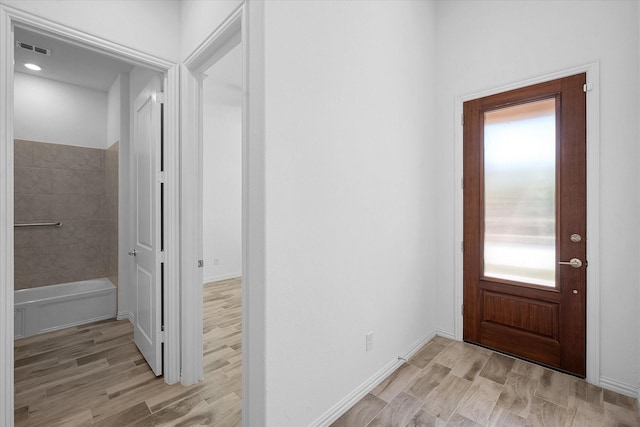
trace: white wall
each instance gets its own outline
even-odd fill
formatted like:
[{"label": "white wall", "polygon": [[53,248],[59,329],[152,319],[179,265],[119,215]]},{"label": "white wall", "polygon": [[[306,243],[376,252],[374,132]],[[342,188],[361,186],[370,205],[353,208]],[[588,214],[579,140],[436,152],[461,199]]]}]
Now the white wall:
[{"label": "white wall", "polygon": [[109,110],[108,133],[108,141],[110,145],[119,140],[119,166],[118,170],[119,176],[118,201],[119,210],[118,217],[118,318],[131,316],[134,307],[132,303],[132,285],[130,281],[133,273],[131,260],[127,253],[131,248],[131,221],[130,178],[129,127],[130,119],[129,78],[129,74],[119,74],[109,91],[108,98]]},{"label": "white wall", "polygon": [[[384,367],[435,330],[434,304],[435,284],[435,201],[434,116],[435,40],[434,3],[413,1],[373,2],[266,2],[265,16],[266,98],[266,280],[266,426],[302,426],[311,424]],[[365,333],[374,331],[374,349],[365,353]]]},{"label": "white wall", "polygon": [[145,0],[67,0],[63,1],[53,0],[0,0],[0,3],[8,5],[88,33],[171,61],[178,62],[180,49],[180,0],[163,0],[150,2]]},{"label": "white wall", "polygon": [[109,89],[107,97],[107,145],[110,146],[115,142],[121,140],[121,92],[122,86],[121,81],[123,75],[119,74]]},{"label": "white wall", "polygon": [[240,46],[230,52],[204,74],[209,75],[203,82],[203,248],[204,265],[203,276],[205,283],[218,280],[242,276],[242,232],[241,228],[242,208],[241,202],[242,190],[242,100],[241,87],[242,65],[242,50]]},{"label": "white wall", "polygon": [[181,3],[181,59],[185,59],[190,54],[222,23],[225,18],[231,14],[242,2],[242,0],[183,0]]},{"label": "white wall", "polygon": [[455,97],[512,83],[594,61],[600,61],[601,118],[600,186],[601,218],[600,224],[601,354],[601,379],[609,385],[617,383],[632,392],[638,384],[638,292],[639,272],[635,265],[639,255],[638,136],[638,3],[629,1],[554,1],[550,2],[528,1],[509,2],[499,1],[443,1],[437,3],[437,52],[438,194],[437,201],[438,291],[437,316],[440,330],[454,333],[454,319],[459,312],[454,305],[454,276],[453,255],[458,243],[454,241],[454,187],[459,181],[454,175],[454,130],[459,122],[454,113]]},{"label": "white wall", "polygon": [[14,79],[15,103],[14,138],[29,140],[103,149],[107,148],[107,93],[74,85],[59,82],[16,72]]}]

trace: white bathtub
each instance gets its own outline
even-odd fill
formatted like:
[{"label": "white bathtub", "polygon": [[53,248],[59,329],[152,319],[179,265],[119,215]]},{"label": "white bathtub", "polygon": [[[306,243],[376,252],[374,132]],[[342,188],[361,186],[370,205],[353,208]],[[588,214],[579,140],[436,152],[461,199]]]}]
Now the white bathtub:
[{"label": "white bathtub", "polygon": [[89,280],[14,291],[14,339],[21,338],[55,330],[116,317],[116,287],[106,278]]}]

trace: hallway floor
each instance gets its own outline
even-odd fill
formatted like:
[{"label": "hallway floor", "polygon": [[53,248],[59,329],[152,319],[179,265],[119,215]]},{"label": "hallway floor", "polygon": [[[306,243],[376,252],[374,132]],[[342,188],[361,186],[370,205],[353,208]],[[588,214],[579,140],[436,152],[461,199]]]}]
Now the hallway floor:
[{"label": "hallway floor", "polygon": [[241,284],[239,278],[204,285],[204,382],[188,387],[165,384],[162,378],[155,377],[133,342],[133,330],[130,321],[104,321],[17,340],[15,346],[15,427],[62,426],[69,427],[94,425],[119,427],[128,425],[143,426],[187,426],[202,425],[228,427],[241,425]]},{"label": "hallway floor", "polygon": [[[15,344],[15,425],[32,427],[77,426],[205,426],[236,427],[241,426],[241,287],[240,278],[204,285],[204,345],[205,381],[189,387],[166,385],[161,378],[155,377],[134,345],[132,327],[128,321],[105,321],[19,340]],[[417,426],[640,426],[640,417],[634,399],[596,387],[576,378],[475,346],[436,337],[332,425],[336,427]]]},{"label": "hallway floor", "polygon": [[476,346],[436,336],[395,372],[387,378],[334,423],[331,427],[426,426],[556,426],[560,427],[613,426],[640,426],[640,418],[635,399],[602,389],[577,378]]}]

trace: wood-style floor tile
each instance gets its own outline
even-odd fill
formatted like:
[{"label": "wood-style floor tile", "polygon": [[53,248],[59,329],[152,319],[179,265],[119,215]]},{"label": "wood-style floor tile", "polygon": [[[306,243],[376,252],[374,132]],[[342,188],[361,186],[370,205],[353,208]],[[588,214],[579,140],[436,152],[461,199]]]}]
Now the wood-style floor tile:
[{"label": "wood-style floor tile", "polygon": [[[58,426],[73,427],[95,425],[106,427],[137,426],[196,426],[241,427],[242,378],[241,311],[241,284],[239,278],[204,285],[204,381],[189,387],[165,384],[161,377],[155,377],[133,343],[133,329],[129,321],[104,321],[15,341],[15,427],[45,427]],[[466,426],[516,427],[520,426],[607,427],[640,426],[640,418],[635,399],[594,386],[574,377],[473,345],[435,337],[331,426],[360,427],[387,426],[425,427]]]},{"label": "wood-style floor tile", "polygon": [[93,418],[92,414],[90,410],[86,410],[79,413],[73,415],[67,416],[60,420],[47,425],[52,427],[75,426],[82,427],[87,426],[91,426],[93,423]]},{"label": "wood-style floor tile", "polygon": [[497,405],[496,405],[493,410],[488,420],[487,425],[495,427],[519,427],[526,426],[526,419],[519,416]]},{"label": "wood-style floor tile", "polygon": [[450,421],[446,424],[447,426],[456,427],[482,427],[482,424],[479,424],[461,415],[457,414],[455,414]]},{"label": "wood-style floor tile", "polygon": [[605,426],[610,427],[631,427],[640,426],[640,415],[637,410],[628,409],[628,408],[606,402],[604,403],[605,413]]},{"label": "wood-style floor tile", "polygon": [[442,351],[435,356],[432,361],[433,363],[437,363],[443,366],[447,367],[451,369],[455,368],[462,359],[463,361],[466,356],[467,351],[465,346],[469,345],[461,342],[453,342]]},{"label": "wood-style floor tile", "polygon": [[[390,425],[399,425],[406,421],[406,427],[478,426],[494,427],[545,426],[580,427],[603,426],[611,427],[640,427],[640,416],[634,399],[597,387],[575,377],[472,345],[454,342],[441,337],[437,337],[422,348],[406,363],[416,369],[407,372],[405,364],[373,390],[382,397],[387,390],[389,395],[396,394],[397,400],[387,401],[386,405],[372,421],[352,419],[348,427],[365,427]],[[405,383],[404,390],[395,394],[401,383]],[[417,402],[423,402],[421,408],[416,411]],[[413,379],[408,382],[405,378],[414,375]]]},{"label": "wood-style floor tile", "polygon": [[568,400],[568,409],[572,411],[575,410],[574,416],[570,427],[589,427],[604,426],[604,405],[596,405],[590,404],[574,396],[570,396]]},{"label": "wood-style floor tile", "polygon": [[534,364],[520,359],[516,359],[512,369],[513,372],[529,377],[538,381],[546,369],[539,365]]},{"label": "wood-style floor tile", "polygon": [[514,358],[497,353],[493,353],[482,370],[479,375],[500,384],[504,384],[506,382],[507,376],[515,363],[515,359]]},{"label": "wood-style floor tile", "polygon": [[465,350],[464,357],[462,357],[452,369],[451,374],[469,381],[474,381],[477,376],[478,376],[490,357],[491,353],[478,347],[467,344],[465,344]]},{"label": "wood-style floor tile", "polygon": [[423,410],[421,410],[407,423],[406,427],[440,427],[445,425],[445,422],[430,414]]},{"label": "wood-style floor tile", "polygon": [[479,377],[468,389],[457,408],[456,413],[465,417],[481,425],[486,424],[500,395],[505,387],[494,381]]},{"label": "wood-style floor tile", "polygon": [[622,395],[609,390],[603,390],[603,400],[608,403],[628,409],[633,411],[637,409],[637,404],[635,399],[631,397]]},{"label": "wood-style floor tile", "polygon": [[424,401],[415,398],[401,391],[389,404],[387,404],[384,408],[368,425],[368,427],[402,427],[406,426],[420,409]]},{"label": "wood-style floor tile", "polygon": [[527,425],[536,426],[563,427],[571,424],[576,412],[576,408],[565,408],[545,400],[538,397],[534,397],[532,404],[530,415],[527,419]]},{"label": "wood-style floor tile", "polygon": [[405,363],[395,371],[377,386],[372,390],[371,394],[380,398],[388,403],[392,401],[409,383],[412,380],[421,372],[421,369],[409,364]]},{"label": "wood-style floor tile", "polygon": [[434,363],[427,366],[423,371],[410,385],[408,389],[408,393],[420,399],[425,400],[428,394],[432,392],[449,373],[451,369],[436,363]]},{"label": "wood-style floor tile", "polygon": [[[185,422],[196,417],[202,422],[202,412],[207,408],[207,404],[200,395],[196,393],[181,400],[171,405],[136,422],[135,425],[140,427],[155,426],[164,425],[162,426],[177,425],[198,425],[196,424],[186,424]],[[204,420],[210,422],[205,425],[210,425],[211,415]]]},{"label": "wood-style floor tile", "polygon": [[568,397],[575,392],[577,379],[568,375],[555,371],[549,369],[545,369],[539,381],[535,394],[538,397],[555,404],[566,408],[568,404]]},{"label": "wood-style floor tile", "polygon": [[103,427],[132,424],[137,422],[151,415],[151,412],[145,402],[141,402],[133,406],[127,407],[121,411],[97,421],[93,418],[93,426]]},{"label": "wood-style floor tile", "polygon": [[210,404],[213,414],[212,425],[217,427],[234,426],[241,426],[241,397],[240,397],[234,393],[224,395],[224,397]]},{"label": "wood-style floor tile", "polygon": [[[602,388],[588,383],[586,381],[576,380],[574,384],[574,391],[575,397],[587,403],[593,407],[599,409],[603,409],[604,397],[604,393]],[[628,406],[628,409],[635,409],[635,402],[632,402],[632,405]]]},{"label": "wood-style floor tile", "polygon": [[198,425],[232,427],[241,426],[241,283],[239,278],[205,285],[203,291],[205,314],[203,344],[205,351],[205,377],[203,381],[190,387],[165,384],[163,378],[154,375],[133,343],[133,329],[130,322],[109,320],[39,335],[15,341],[16,368],[15,373],[15,425],[33,427],[63,425],[67,427],[94,425],[109,427],[156,425],[179,425],[189,427]]},{"label": "wood-style floor tile", "polygon": [[538,381],[526,376],[514,372],[510,372],[508,376],[498,400],[497,405],[517,415],[526,419],[528,417],[535,391]]},{"label": "wood-style floor tile", "polygon": [[471,386],[472,382],[457,377],[451,374],[446,376],[434,390],[426,396],[426,402],[423,407],[425,411],[444,421],[448,421],[460,403],[460,400]]},{"label": "wood-style floor tile", "polygon": [[441,352],[451,343],[446,344],[440,341],[431,340],[410,359],[408,363],[421,369],[425,367]]},{"label": "wood-style floor tile", "polygon": [[367,426],[383,409],[387,404],[385,401],[371,394],[368,394],[332,424],[331,427],[344,427]]}]

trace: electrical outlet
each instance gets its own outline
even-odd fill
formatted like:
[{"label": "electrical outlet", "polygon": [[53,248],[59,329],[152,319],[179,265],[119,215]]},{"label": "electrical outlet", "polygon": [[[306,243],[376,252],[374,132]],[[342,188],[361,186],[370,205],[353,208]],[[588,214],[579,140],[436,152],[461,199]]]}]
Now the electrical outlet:
[{"label": "electrical outlet", "polygon": [[219,260],[218,258],[214,258],[213,261],[213,265],[217,266],[218,264],[219,266]]},{"label": "electrical outlet", "polygon": [[373,345],[373,331],[371,331],[366,334],[366,351],[370,351],[372,349]]}]

